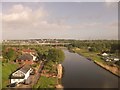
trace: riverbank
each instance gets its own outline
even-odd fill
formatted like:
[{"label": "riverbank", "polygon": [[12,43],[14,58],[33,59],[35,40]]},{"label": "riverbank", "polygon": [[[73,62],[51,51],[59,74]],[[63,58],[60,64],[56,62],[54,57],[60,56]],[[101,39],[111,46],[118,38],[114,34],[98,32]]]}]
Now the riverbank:
[{"label": "riverbank", "polygon": [[72,50],[72,51],[81,55],[87,58],[88,60],[88,58],[94,62],[96,64],[107,70],[113,74],[120,77],[120,73],[119,66],[118,66],[114,64],[112,65],[108,63],[101,59],[101,57],[96,54],[98,53],[90,52],[84,49],[75,48],[73,49]]},{"label": "riverbank", "polygon": [[42,88],[55,88],[55,86],[57,82],[56,77],[51,77],[41,76],[37,84],[33,86],[35,87],[32,88],[39,88],[37,89]]},{"label": "riverbank", "polygon": [[[64,87],[60,84],[62,83],[58,83],[60,82],[57,80],[62,78],[62,65],[61,64],[55,65],[55,64],[52,66],[57,67],[55,72],[48,72],[50,71],[44,68],[41,73],[41,76],[37,83],[37,85],[36,83],[33,87],[33,89],[36,88],[62,88]],[[54,67],[53,69],[55,69]]]},{"label": "riverbank", "polygon": [[101,63],[96,61],[93,62],[98,65],[107,70],[113,74],[119,77],[120,77],[120,73],[119,68],[118,68],[114,66],[110,66],[106,64]]}]

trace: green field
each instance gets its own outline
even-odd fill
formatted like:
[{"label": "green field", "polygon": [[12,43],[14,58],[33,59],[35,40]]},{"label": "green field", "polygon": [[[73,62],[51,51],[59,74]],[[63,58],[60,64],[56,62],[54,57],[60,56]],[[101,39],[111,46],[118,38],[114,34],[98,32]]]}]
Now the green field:
[{"label": "green field", "polygon": [[3,88],[7,87],[5,86],[8,85],[10,81],[9,82],[9,77],[11,73],[15,71],[18,67],[18,65],[17,64],[9,63],[11,62],[7,63],[3,63],[2,66],[2,88]]},{"label": "green field", "polygon": [[54,88],[57,82],[57,78],[49,77],[41,76],[38,82],[33,88]]}]

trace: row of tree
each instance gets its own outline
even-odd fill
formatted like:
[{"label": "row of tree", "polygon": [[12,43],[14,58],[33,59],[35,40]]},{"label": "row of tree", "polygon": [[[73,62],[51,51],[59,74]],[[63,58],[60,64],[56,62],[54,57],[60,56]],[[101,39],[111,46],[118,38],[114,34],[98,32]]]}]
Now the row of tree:
[{"label": "row of tree", "polygon": [[8,46],[4,45],[2,47],[2,52],[3,58],[12,61],[10,60],[14,60],[21,55],[21,51],[24,49],[33,49],[37,51],[38,57],[41,61],[42,59],[47,60],[52,60],[54,62],[61,62],[64,58],[64,54],[62,50],[60,49],[55,48],[50,46],[26,46],[28,45],[24,46],[26,45],[16,46],[12,46],[6,45]]},{"label": "row of tree", "polygon": [[88,48],[91,50],[89,51],[98,52],[107,52],[114,53],[118,53],[118,52],[120,49],[120,43],[116,40],[88,40],[90,41],[86,40],[82,41],[78,40],[74,40],[70,41],[71,43],[72,44],[67,47],[69,48],[74,47],[83,48],[87,49]]},{"label": "row of tree", "polygon": [[[76,47],[89,50],[90,52],[94,52],[101,53],[105,52],[109,53],[113,56],[120,58],[120,41],[116,40],[82,40],[84,41],[76,40],[70,40],[69,42],[72,44],[68,45],[68,49],[71,50],[72,50],[72,48]],[[119,66],[120,65],[120,61],[116,61],[115,64],[117,64]]]}]

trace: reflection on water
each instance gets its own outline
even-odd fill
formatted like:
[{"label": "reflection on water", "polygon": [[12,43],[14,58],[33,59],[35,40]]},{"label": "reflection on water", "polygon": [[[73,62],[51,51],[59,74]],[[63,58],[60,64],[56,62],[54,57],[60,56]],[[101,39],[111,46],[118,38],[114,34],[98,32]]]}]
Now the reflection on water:
[{"label": "reflection on water", "polygon": [[64,50],[66,58],[65,59],[63,63],[62,64],[64,68],[64,74],[62,79],[62,83],[65,89],[66,88],[118,88],[118,77],[114,75],[100,67],[95,64],[91,61],[87,60],[86,58],[75,53],[71,53],[66,50]]}]

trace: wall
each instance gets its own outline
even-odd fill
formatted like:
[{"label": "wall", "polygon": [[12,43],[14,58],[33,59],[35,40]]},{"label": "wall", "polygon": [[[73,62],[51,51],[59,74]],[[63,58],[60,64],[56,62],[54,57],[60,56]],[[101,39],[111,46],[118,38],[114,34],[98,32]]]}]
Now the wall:
[{"label": "wall", "polygon": [[23,82],[24,82],[24,79],[11,79],[11,84],[14,83],[15,83],[18,82],[16,83]]}]

